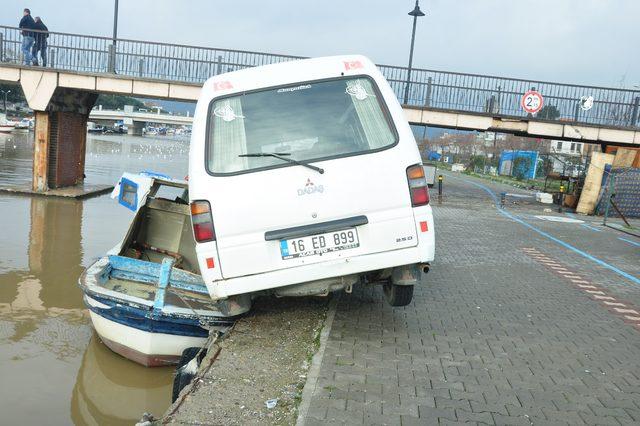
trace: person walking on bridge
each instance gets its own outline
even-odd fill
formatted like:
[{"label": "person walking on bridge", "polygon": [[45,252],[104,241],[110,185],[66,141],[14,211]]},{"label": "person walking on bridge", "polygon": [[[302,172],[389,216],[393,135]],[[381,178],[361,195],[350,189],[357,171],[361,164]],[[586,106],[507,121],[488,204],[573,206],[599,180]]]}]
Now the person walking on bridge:
[{"label": "person walking on bridge", "polygon": [[32,51],[33,61],[34,66],[38,66],[38,52],[40,52],[40,57],[42,62],[42,66],[46,68],[47,62],[47,38],[49,37],[48,28],[43,22],[40,17],[35,17],[35,25],[34,29],[38,30],[43,32],[34,32],[35,40]]},{"label": "person walking on bridge", "polygon": [[32,55],[31,50],[33,45],[35,41],[34,36],[33,30],[35,27],[35,22],[31,16],[29,8],[25,8],[23,12],[23,17],[19,24],[19,28],[22,29],[23,42],[22,43],[22,50],[24,57],[24,65],[31,65],[32,61]]}]

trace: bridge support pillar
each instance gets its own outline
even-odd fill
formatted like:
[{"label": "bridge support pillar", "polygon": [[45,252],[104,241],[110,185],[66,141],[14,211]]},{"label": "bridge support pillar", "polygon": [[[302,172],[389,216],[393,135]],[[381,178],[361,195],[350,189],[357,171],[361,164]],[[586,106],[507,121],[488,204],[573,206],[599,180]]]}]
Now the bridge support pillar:
[{"label": "bridge support pillar", "polygon": [[33,159],[33,166],[32,189],[38,192],[43,192],[49,189],[48,182],[49,155],[50,147],[49,113],[42,111],[35,111],[35,137]]},{"label": "bridge support pillar", "polygon": [[32,190],[36,192],[46,192],[47,190],[82,184],[84,179],[87,125],[88,116],[97,98],[97,94],[69,89],[56,88],[45,109],[35,111],[35,142],[33,158],[33,171]]},{"label": "bridge support pillar", "polygon": [[36,138],[34,150],[33,169],[33,191],[42,192],[52,189],[82,184],[84,180],[84,173],[86,142],[86,131],[87,115],[78,113],[55,111],[37,111],[35,128]]},{"label": "bridge support pillar", "polygon": [[142,136],[143,135],[143,131],[144,125],[145,123],[137,121],[133,121],[133,123],[129,125],[128,126],[128,135],[138,136]]}]

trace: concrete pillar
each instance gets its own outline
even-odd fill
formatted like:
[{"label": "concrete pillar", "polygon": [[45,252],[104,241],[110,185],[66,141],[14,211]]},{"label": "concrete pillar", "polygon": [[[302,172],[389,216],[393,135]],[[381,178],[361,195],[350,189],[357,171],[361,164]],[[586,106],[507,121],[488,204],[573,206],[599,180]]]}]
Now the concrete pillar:
[{"label": "concrete pillar", "polygon": [[50,132],[49,113],[42,111],[35,111],[35,139],[33,159],[33,168],[32,191],[43,192],[49,190],[48,181],[49,157],[50,143]]},{"label": "concrete pillar", "polygon": [[138,121],[133,121],[133,123],[127,126],[128,128],[128,132],[127,130],[128,135],[138,136],[142,136],[143,132],[144,124],[146,123]]}]

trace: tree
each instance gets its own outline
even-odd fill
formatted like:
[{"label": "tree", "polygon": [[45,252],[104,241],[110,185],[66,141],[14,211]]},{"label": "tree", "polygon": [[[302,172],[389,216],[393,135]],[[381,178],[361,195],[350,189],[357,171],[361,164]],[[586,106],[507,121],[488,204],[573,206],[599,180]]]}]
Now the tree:
[{"label": "tree", "polygon": [[559,118],[561,114],[560,113],[556,106],[552,105],[546,105],[537,113],[536,118],[548,120],[555,120]]},{"label": "tree", "polygon": [[100,94],[96,102],[96,105],[102,105],[103,109],[114,110],[123,109],[125,105],[132,105],[136,109],[143,108],[144,104],[137,99],[131,97],[116,95],[110,95]]},{"label": "tree", "polygon": [[477,172],[484,173],[484,169],[486,162],[486,157],[483,155],[471,155],[469,163],[469,167],[472,171]]},{"label": "tree", "polygon": [[[11,91],[7,95],[7,101],[15,103],[18,102],[26,102],[21,86],[18,84],[0,84],[0,91],[4,92]],[[1,107],[1,101],[4,101],[3,95],[0,99],[0,109]]]}]

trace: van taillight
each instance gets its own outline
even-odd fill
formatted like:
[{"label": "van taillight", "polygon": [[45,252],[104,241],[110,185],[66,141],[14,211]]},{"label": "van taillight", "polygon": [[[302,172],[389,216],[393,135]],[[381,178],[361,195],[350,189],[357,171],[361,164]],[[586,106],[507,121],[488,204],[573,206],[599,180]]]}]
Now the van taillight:
[{"label": "van taillight", "polygon": [[191,216],[195,240],[199,242],[215,241],[215,236],[211,212],[209,201],[195,201],[191,203]]},{"label": "van taillight", "polygon": [[411,199],[412,205],[414,207],[426,205],[429,203],[429,194],[423,166],[419,164],[407,168],[407,175]]}]

